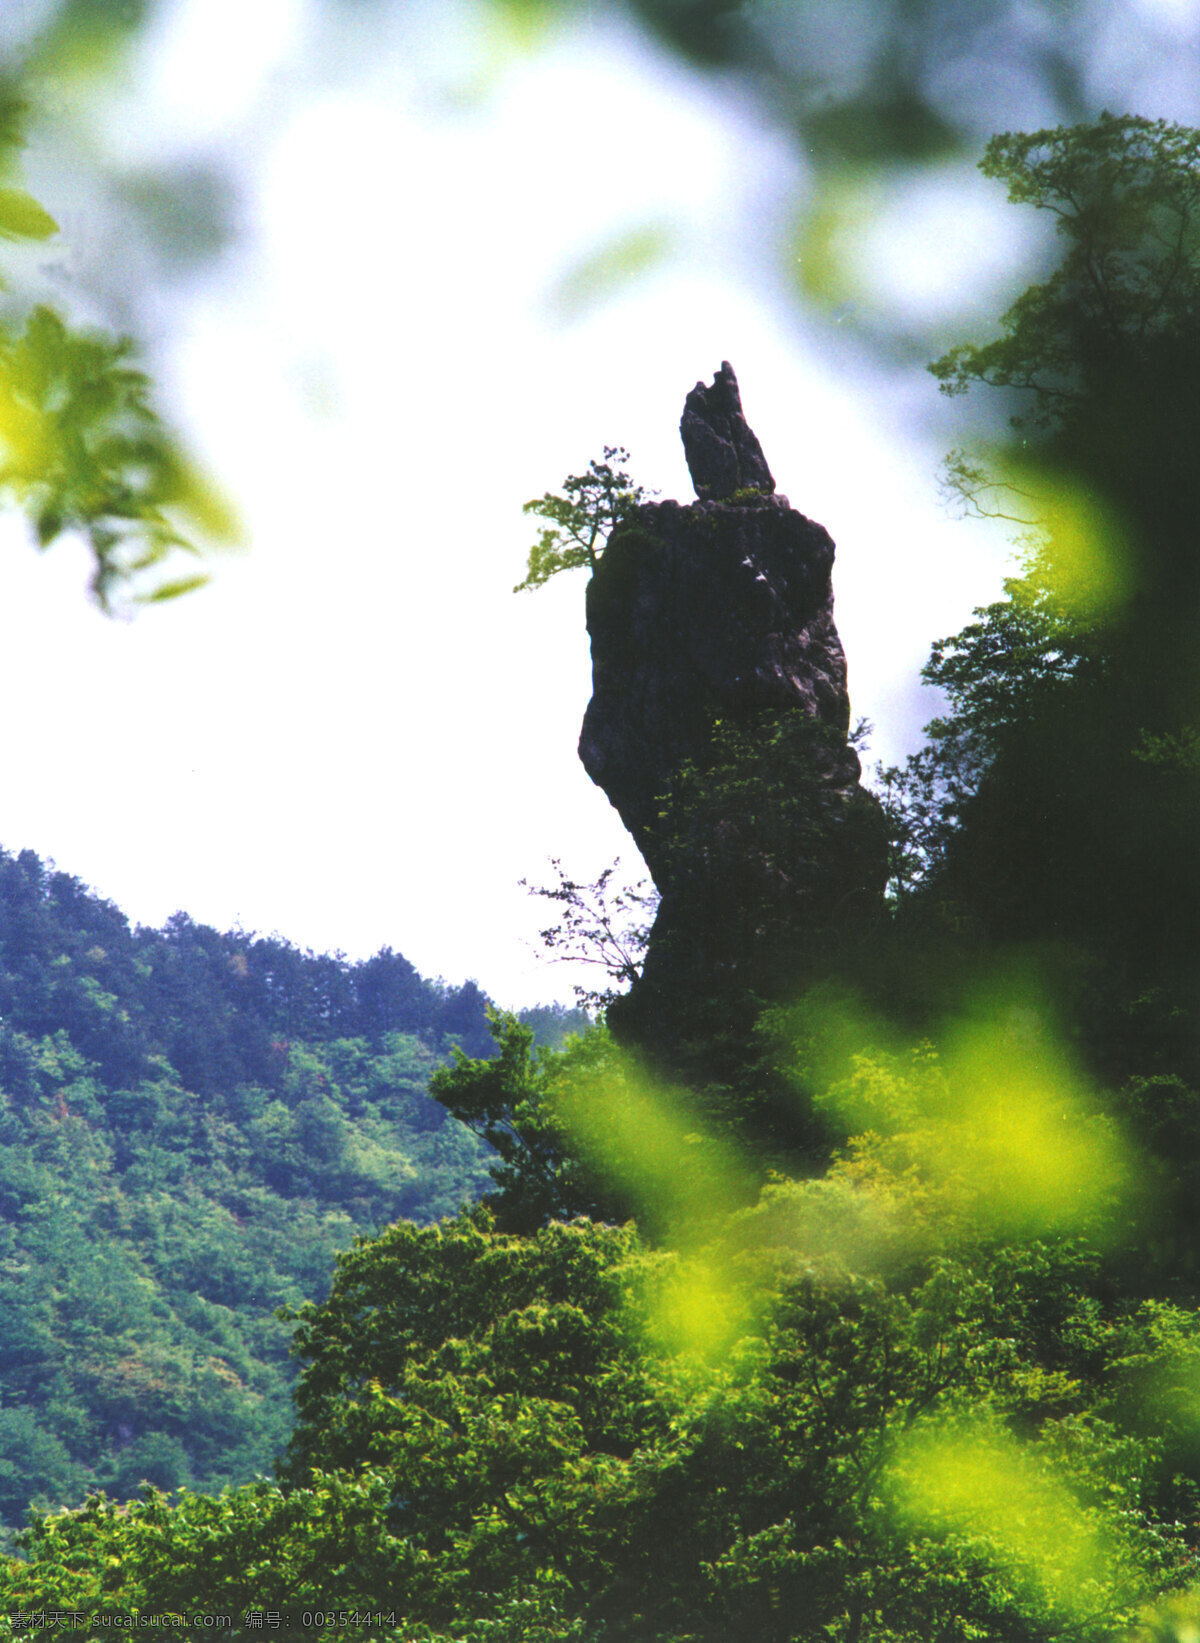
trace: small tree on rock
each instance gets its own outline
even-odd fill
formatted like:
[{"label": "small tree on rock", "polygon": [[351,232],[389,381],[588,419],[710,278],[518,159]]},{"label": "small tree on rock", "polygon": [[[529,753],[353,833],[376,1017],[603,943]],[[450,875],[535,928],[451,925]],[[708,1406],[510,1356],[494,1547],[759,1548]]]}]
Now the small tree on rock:
[{"label": "small tree on rock", "polygon": [[584,566],[594,571],[612,532],[632,510],[653,494],[633,482],[624,466],[631,459],[624,447],[605,447],[602,462],[592,461],[584,475],[570,475],[563,483],[561,494],[548,493],[524,504],[522,511],[550,521],[529,551],[526,578],[514,587],[514,592],[539,586],[561,571]]}]

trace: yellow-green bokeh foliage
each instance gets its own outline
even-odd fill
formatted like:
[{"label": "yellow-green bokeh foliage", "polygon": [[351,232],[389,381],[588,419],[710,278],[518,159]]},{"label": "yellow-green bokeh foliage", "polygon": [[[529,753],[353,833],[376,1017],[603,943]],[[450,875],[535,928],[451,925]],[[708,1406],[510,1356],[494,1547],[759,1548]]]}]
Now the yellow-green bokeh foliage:
[{"label": "yellow-green bokeh foliage", "polygon": [[897,1216],[905,1221],[915,1249],[964,1241],[1083,1234],[1103,1241],[1132,1209],[1134,1168],[1128,1144],[1100,1108],[1053,1021],[1051,1009],[1032,976],[1015,975],[978,986],[932,1040],[908,1045],[851,997],[817,990],[792,1011],[776,1012],[772,1029],[781,1047],[781,1062],[798,1080],[811,1081],[811,1098],[848,1140],[832,1175],[887,1203],[894,1239]]},{"label": "yellow-green bokeh foliage", "polygon": [[941,482],[944,494],[968,516],[1005,520],[1022,528],[1017,546],[1022,572],[1034,590],[1050,600],[1053,610],[1069,622],[1092,624],[1112,619],[1125,607],[1137,588],[1136,548],[1126,524],[1094,488],[1065,473],[1036,463],[1022,446],[992,442],[950,452],[942,467]]},{"label": "yellow-green bokeh foliage", "polygon": [[1002,1581],[1020,1606],[1034,1610],[1046,1606],[1057,1616],[1080,1623],[1122,1614],[1145,1595],[1134,1555],[1124,1542],[1119,1503],[1088,1500],[1066,1481],[1060,1458],[1036,1444],[1024,1444],[993,1421],[978,1418],[932,1423],[906,1431],[897,1440],[884,1478],[883,1495],[897,1523],[911,1536],[938,1540]]}]

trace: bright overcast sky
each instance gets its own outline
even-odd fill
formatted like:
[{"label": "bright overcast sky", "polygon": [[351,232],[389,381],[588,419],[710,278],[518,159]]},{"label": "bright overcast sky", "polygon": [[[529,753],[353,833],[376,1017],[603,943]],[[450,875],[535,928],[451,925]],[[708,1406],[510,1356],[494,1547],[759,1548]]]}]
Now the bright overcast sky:
[{"label": "bright overcast sky", "polygon": [[[304,0],[180,0],[144,45],[127,93],[104,118],[110,170],[211,153],[236,154],[244,234],[202,277],[159,291],[157,369],[174,415],[243,512],[251,551],[222,563],[210,590],[127,623],[106,622],[83,598],[84,556],[65,545],[38,560],[11,523],[0,568],[0,677],[9,704],[2,843],[50,856],[144,923],[175,911],[361,957],[390,944],[429,975],[475,979],[506,1006],[569,995],[569,976],[537,958],[535,932],[545,915],[516,882],[547,877],[550,855],[582,878],[636,852],[574,751],[591,684],[581,576],[514,598],[532,528],[519,507],[614,442],[629,446],[637,479],[669,496],[692,496],[676,430],[685,391],[729,357],[781,491],[835,536],[837,619],[849,656],[853,710],[875,722],[873,757],[900,758],[934,707],[916,685],[929,646],[1000,589],[1003,539],[945,515],[935,473],[946,438],[932,381],[917,371],[883,378],[829,314],[804,321],[773,250],[805,184],[793,148],[680,67],[611,28],[583,25],[540,54],[498,61],[448,3],[389,35],[324,33]],[[862,291],[892,317],[970,322],[1002,306],[1021,281],[1023,242],[994,186],[975,180],[953,197],[934,181],[893,204],[864,239]],[[638,280],[584,294],[570,272],[629,230],[657,230],[669,252]],[[46,201],[76,233],[61,262],[89,256],[87,201]],[[1195,47],[1195,6],[1142,0],[1128,14],[1155,13]],[[1160,112],[1193,118],[1182,91]]]}]

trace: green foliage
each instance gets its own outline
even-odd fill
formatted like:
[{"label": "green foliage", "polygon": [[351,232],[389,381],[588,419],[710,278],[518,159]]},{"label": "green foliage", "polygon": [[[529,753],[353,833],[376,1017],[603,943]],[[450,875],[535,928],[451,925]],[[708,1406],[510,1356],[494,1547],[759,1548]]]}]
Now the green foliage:
[{"label": "green foliage", "polygon": [[328,1055],[291,1051],[281,1097],[244,1089],[200,1100],[169,1071],[132,1089],[108,1091],[61,1036],[40,1046],[18,1037],[7,1048],[40,1066],[36,1093],[7,1099],[0,1183],[9,1228],[0,1275],[0,1324],[7,1350],[0,1385],[7,1409],[36,1435],[2,1498],[8,1525],[20,1522],[28,1503],[78,1500],[85,1484],[133,1494],[144,1476],[168,1489],[184,1482],[211,1488],[268,1470],[288,1430],[288,1331],[270,1311],[324,1293],[335,1256],[356,1233],[403,1214],[444,1215],[486,1180],[477,1148],[429,1104],[423,1089],[437,1058],[396,1036],[379,1058],[355,1041],[334,1045]]},{"label": "green foliage", "polygon": [[0,483],[25,509],[33,520],[38,546],[45,548],[64,532],[79,530],[87,536],[95,560],[94,593],[107,609],[117,589],[135,589],[140,602],[161,602],[203,584],[203,574],[152,578],[176,550],[194,555],[198,550],[184,528],[228,538],[235,532],[230,514],[186,462],[150,404],[150,381],[130,365],[131,342],[71,330],[49,307],[37,307],[21,332],[0,338]]},{"label": "green foliage", "polygon": [[534,1043],[553,1049],[561,1048],[568,1037],[583,1034],[592,1024],[592,1019],[585,1009],[560,1003],[552,1003],[521,1008],[517,1020],[534,1031]]},{"label": "green foliage", "polygon": [[30,240],[39,242],[59,232],[58,225],[42,207],[23,190],[5,187],[0,189],[0,238],[15,241]]},{"label": "green foliage", "polygon": [[[811,951],[838,926],[846,928],[871,915],[874,899],[869,889],[883,837],[875,802],[853,791],[859,768],[854,746],[867,732],[795,711],[770,709],[715,720],[703,756],[682,764],[659,803],[661,861],[671,886],[668,900],[679,926],[671,935],[682,950],[690,943],[730,959],[769,996],[771,980],[797,986],[806,969],[797,967],[797,947]],[[679,905],[686,900],[693,911],[680,920]]]},{"label": "green foliage", "polygon": [[[300,1362],[296,1428],[280,1481],[117,1507],[103,1499],[37,1521],[0,1583],[7,1606],[251,1611],[287,1605],[384,1610],[413,1638],[686,1640],[977,1637],[1022,1643],[1109,1643],[1145,1614],[1186,1614],[1159,1601],[1190,1578],[1200,1485],[1194,1312],[1174,1301],[1125,1299],[1089,1234],[1095,1209],[1124,1190],[1112,1135],[1029,1000],[1005,994],[965,1012],[942,1046],[902,1050],[884,1027],[814,1006],[773,1031],[844,1140],[826,1173],[755,1187],[731,1145],[673,1093],[644,1081],[599,1030],[557,1052],[533,1049],[531,1029],[499,1019],[494,1061],[463,1057],[437,1078],[438,1094],[498,1147],[501,1226],[487,1207],[424,1227],[403,1220],[340,1257],[331,1294],[287,1309]],[[124,1327],[105,1386],[130,1409],[179,1394],[167,1365],[127,1344],[138,1292],[75,1249],[88,1297],[74,1302],[96,1345]],[[332,1077],[360,1085],[371,1058],[352,1044],[290,1056],[274,1107],[318,1124],[336,1170],[345,1169]],[[194,1452],[169,1431],[131,1443],[128,1461],[162,1489],[187,1483]],[[577,1214],[588,1191],[632,1211],[667,1244]],[[183,1237],[166,1228],[140,1241],[159,1258],[180,1259],[204,1234],[198,1219]],[[216,1227],[187,1280],[219,1272]],[[59,1082],[73,1065],[63,1046],[47,1053]],[[66,1105],[86,1111],[99,1094],[81,1084]],[[9,1189],[37,1195],[38,1183],[12,1170]],[[55,1449],[43,1463],[64,1475],[71,1456]],[[38,1450],[29,1419],[12,1433]]]},{"label": "green foliage", "polygon": [[530,551],[525,579],[514,588],[514,592],[537,587],[561,571],[584,566],[593,571],[613,530],[651,494],[633,482],[622,465],[629,462],[629,453],[621,447],[605,447],[603,462],[592,461],[584,475],[571,475],[564,481],[561,494],[549,493],[525,503],[522,511],[550,521]]},{"label": "green foliage", "polygon": [[654,221],[648,222],[607,238],[580,258],[558,282],[552,297],[554,307],[562,318],[576,320],[617,294],[626,286],[662,264],[675,248],[675,236],[669,225]]},{"label": "green foliage", "polygon": [[763,505],[769,505],[772,499],[770,492],[756,486],[745,486],[737,489],[721,499],[725,506],[740,507]]},{"label": "green foliage", "polygon": [[982,461],[959,450],[951,455],[946,481],[971,510],[1016,518],[1034,528],[1026,560],[1036,585],[1067,617],[1102,630],[1122,625],[1136,596],[1149,602],[1154,622],[1165,623],[1196,599],[1196,576],[1189,532],[1197,493],[1190,451],[1197,412],[1196,363],[1200,346],[1200,132],[1168,122],[1105,114],[1094,124],[992,138],[980,169],[1007,183],[1010,200],[1052,213],[1064,251],[1050,277],[1024,293],[1002,318],[1000,335],[985,343],[959,345],[929,367],[951,395],[978,384],[1004,390],[1020,439]]},{"label": "green foliage", "polygon": [[1188,958],[1200,909],[1200,883],[1190,842],[1200,795],[1195,764],[1194,635],[1200,600],[1193,527],[1200,494],[1192,452],[1200,405],[1200,133],[1162,121],[1105,115],[1094,124],[992,139],[981,169],[1008,184],[1010,199],[1053,214],[1064,251],[1054,272],[1015,302],[992,341],[955,348],[931,367],[949,393],[980,384],[1003,390],[1017,433],[980,459],[955,452],[949,482],[973,511],[1018,517],[1024,525],[1022,574],[961,633],[936,645],[923,677],[948,695],[950,711],[929,725],[929,743],[905,768],[881,773],[893,826],[893,881],[916,915],[952,906],[952,918],[998,937],[1066,942],[1109,960],[1158,958],[1157,987]]},{"label": "green foliage", "polygon": [[1200,132],[1165,121],[1104,113],[1095,124],[992,137],[979,168],[985,176],[1007,182],[1009,200],[1051,212],[1068,246],[1051,279],[1028,289],[1002,318],[1003,336],[986,344],[957,346],[929,367],[948,393],[962,393],[974,382],[1027,391],[1032,397],[1017,423],[1036,427],[1059,421],[1077,407],[1084,394],[1140,361],[1157,366],[1159,347],[1195,330],[1200,293]]},{"label": "green foliage", "polygon": [[584,1035],[569,1038],[560,1050],[535,1046],[533,1029],[508,1013],[494,1012],[491,1019],[498,1052],[486,1058],[472,1058],[455,1050],[453,1065],[435,1070],[430,1081],[430,1094],[489,1147],[498,1161],[488,1167],[497,1189],[487,1200],[503,1229],[529,1232],[553,1218],[601,1214],[610,1209],[629,1207],[613,1197],[573,1149],[555,1102],[555,1092],[601,1069],[611,1075],[610,1086],[619,1082],[620,1055],[603,1027],[593,1027]]},{"label": "green foliage", "polygon": [[764,885],[786,883],[797,897],[817,893],[821,883],[837,880],[826,859],[833,844],[829,810],[840,808],[824,791],[845,755],[845,731],[798,712],[772,711],[714,721],[705,757],[681,766],[660,809],[668,858],[676,878],[695,873],[721,889],[722,902],[706,909],[714,925],[736,919],[757,932],[769,914],[760,894]]},{"label": "green foliage", "polygon": [[394,1608],[408,1637],[716,1640],[738,1635],[780,1642],[825,1638],[1114,1639],[1148,1601],[1186,1577],[1188,1553],[1155,1512],[1154,1441],[1132,1441],[1103,1401],[1106,1379],[1135,1344],[1159,1362],[1161,1332],[1188,1328],[1177,1308],[1156,1313],[1155,1333],[1097,1301],[1093,1263],[1072,1246],[1037,1243],[916,1259],[892,1280],[819,1259],[780,1230],[829,1193],[815,1181],[771,1189],[756,1212],[725,1226],[725,1257],[766,1301],[754,1325],[713,1363],[677,1353],[657,1321],[696,1281],[682,1255],[647,1250],[630,1230],[578,1220],[524,1236],[499,1233],[484,1210],[424,1229],[402,1223],[344,1256],[328,1301],[300,1311],[298,1421],[282,1488],[260,1483],[210,1499],[184,1493],[173,1508],[158,1494],[119,1513],[103,1501],[38,1522],[0,1588],[8,1608],[62,1602],[78,1607],[249,1609],[320,1601],[322,1607]]},{"label": "green foliage", "polygon": [[[185,562],[198,556],[200,545],[232,542],[239,527],[228,505],[193,465],[153,407],[150,380],[132,365],[132,340],[77,328],[49,306],[39,304],[21,321],[10,313],[0,320],[0,492],[28,514],[38,547],[44,549],[66,532],[85,536],[94,558],[93,592],[107,610],[119,594],[135,603],[163,602],[204,584],[208,577]],[[0,185],[0,241],[41,242],[58,233],[58,225],[36,200],[18,186]],[[0,90],[0,168],[9,172],[22,141],[26,104],[10,84]]]},{"label": "green foliage", "polygon": [[19,1525],[29,1503],[69,1505],[97,1486],[127,1498],[147,1479],[161,1488],[215,1488],[268,1471],[290,1428],[288,1330],[272,1310],[323,1294],[337,1253],[357,1234],[406,1213],[425,1220],[450,1213],[487,1183],[482,1148],[427,1095],[428,1082],[459,1026],[464,995],[425,984],[398,954],[382,954],[360,967],[301,954],[280,941],[220,935],[177,917],[165,931],[131,930],[121,914],[27,852],[15,859],[0,852],[0,1343],[0,1529]]},{"label": "green foliage", "polygon": [[955,635],[936,641],[921,674],[924,683],[942,692],[950,709],[925,726],[926,745],[902,767],[877,768],[875,784],[889,822],[891,850],[889,881],[891,895],[899,901],[936,874],[970,798],[1006,740],[1023,733],[1053,711],[1065,688],[1076,676],[1089,650],[1087,635],[1030,576],[1006,580],[1006,598],[973,612],[976,619]]},{"label": "green foliage", "polygon": [[[151,1615],[229,1615],[236,1626],[225,1635],[247,1635],[242,1619],[248,1611],[295,1611],[297,1626],[304,1611],[349,1610],[368,1607],[367,1593],[384,1593],[408,1560],[405,1547],[387,1528],[388,1478],[366,1472],[356,1477],[315,1478],[307,1489],[286,1491],[262,1481],[213,1497],[182,1490],[172,1504],[160,1489],[147,1489],[144,1500],[121,1505],[103,1496],[92,1496],[78,1512],[43,1518],[30,1538],[27,1561],[10,1564],[0,1579],[0,1589],[9,1612],[75,1608],[90,1618],[113,1611]],[[391,1635],[385,1613],[394,1606],[387,1596],[380,1603],[382,1626],[354,1630],[357,1637]]]},{"label": "green foliage", "polygon": [[64,874],[49,872],[32,851],[14,858],[0,851],[0,1007],[10,1028],[37,1037],[63,1030],[83,1053],[98,1063],[107,1084],[122,1088],[155,1075],[155,1056],[164,1055],[190,1089],[202,1095],[248,1085],[277,1089],[292,1044],[364,1039],[376,1055],[384,1052],[389,1033],[418,1034],[427,1048],[440,1053],[454,1041],[479,1054],[490,1048],[485,999],[473,981],[454,988],[423,980],[403,956],[387,949],[356,965],[339,956],[303,953],[279,938],[216,932],[177,913],[161,930],[131,930],[122,914]]},{"label": "green foliage", "polygon": [[641,1046],[693,1092],[714,1125],[760,1150],[764,1164],[790,1170],[819,1156],[822,1139],[755,1057],[755,1022],[766,1002],[790,995],[873,939],[884,912],[882,889],[887,845],[886,822],[876,800],[858,787],[859,760],[845,722],[827,722],[796,710],[761,709],[725,715],[712,723],[704,750],[682,763],[657,801],[655,834],[645,849],[664,896],[655,924],[653,962],[632,996],[613,1001],[608,1018],[619,1040]]}]

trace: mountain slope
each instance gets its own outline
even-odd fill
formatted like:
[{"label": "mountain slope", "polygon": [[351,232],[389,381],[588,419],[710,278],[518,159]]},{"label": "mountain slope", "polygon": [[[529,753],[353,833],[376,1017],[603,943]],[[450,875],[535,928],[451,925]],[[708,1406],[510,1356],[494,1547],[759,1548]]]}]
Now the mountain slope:
[{"label": "mountain slope", "polygon": [[289,1329],[273,1310],[325,1295],[337,1251],[403,1215],[424,1222],[453,1212],[488,1184],[483,1146],[427,1095],[428,1078],[457,1042],[475,1054],[491,1052],[483,995],[473,982],[457,989],[422,979],[408,961],[387,949],[364,963],[300,952],[282,939],[213,931],[177,914],[162,930],[132,928],[118,909],[28,852],[0,855],[0,1525],[19,1525],[30,1502],[68,1505],[96,1486],[127,1496],[143,1481],[214,1488],[269,1470],[291,1427]]}]

